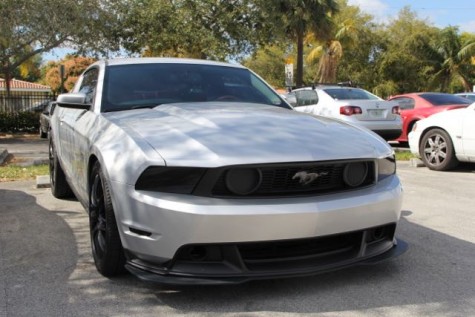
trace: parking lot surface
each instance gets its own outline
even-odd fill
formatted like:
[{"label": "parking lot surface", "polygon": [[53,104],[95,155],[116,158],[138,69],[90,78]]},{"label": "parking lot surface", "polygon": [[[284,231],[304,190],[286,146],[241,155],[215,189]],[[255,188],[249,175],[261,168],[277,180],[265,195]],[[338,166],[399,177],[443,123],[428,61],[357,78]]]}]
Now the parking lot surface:
[{"label": "parking lot surface", "polygon": [[246,316],[475,316],[475,219],[473,189],[475,178],[475,166],[464,166],[452,172],[441,173],[422,168],[410,167],[408,163],[400,163],[397,168],[405,190],[403,213],[397,235],[410,244],[410,250],[400,257],[376,266],[362,266],[312,277],[252,282],[244,285],[212,287],[171,287],[144,283],[130,275],[115,279],[106,279],[96,272],[90,252],[87,214],[78,202],[53,199],[49,189],[37,189],[34,182],[9,182],[0,184],[0,317],[23,316]]}]

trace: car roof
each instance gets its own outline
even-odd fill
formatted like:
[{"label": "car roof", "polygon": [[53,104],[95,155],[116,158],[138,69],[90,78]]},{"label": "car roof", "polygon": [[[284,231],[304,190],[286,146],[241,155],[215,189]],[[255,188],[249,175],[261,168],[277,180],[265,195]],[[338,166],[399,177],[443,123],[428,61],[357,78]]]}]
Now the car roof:
[{"label": "car roof", "polygon": [[295,89],[293,89],[293,91],[310,90],[314,89],[317,90],[321,90],[330,88],[331,89],[360,89],[364,90],[363,88],[350,86],[340,85],[334,84],[336,85],[318,85],[318,84],[313,87],[303,87]]},{"label": "car roof", "polygon": [[449,93],[435,92],[417,92],[415,93],[408,93],[395,95],[390,97],[390,99],[396,98],[399,97],[411,97],[425,95],[429,94],[432,95],[453,95]]},{"label": "car roof", "polygon": [[161,63],[172,64],[185,64],[206,65],[223,66],[237,68],[241,68],[246,69],[242,65],[229,63],[206,60],[195,59],[185,58],[161,58],[158,57],[154,58],[117,58],[105,60],[101,60],[93,64],[105,64],[108,66],[118,65],[153,64]]}]

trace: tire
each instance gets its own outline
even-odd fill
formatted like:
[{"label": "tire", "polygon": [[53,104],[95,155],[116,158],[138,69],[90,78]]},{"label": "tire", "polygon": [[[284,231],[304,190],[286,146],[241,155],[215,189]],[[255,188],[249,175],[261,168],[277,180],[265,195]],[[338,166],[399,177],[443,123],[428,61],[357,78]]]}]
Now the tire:
[{"label": "tire", "polygon": [[112,204],[109,186],[101,169],[100,164],[96,162],[92,170],[90,177],[89,204],[89,221],[92,252],[96,268],[104,277],[111,277],[120,275],[125,272],[125,257]]},{"label": "tire", "polygon": [[50,140],[49,145],[49,161],[50,183],[51,191],[53,196],[60,199],[75,197],[67,181],[64,173],[57,157],[54,145],[52,140]]},{"label": "tire", "polygon": [[459,162],[456,157],[452,141],[449,135],[443,129],[432,129],[425,134],[420,144],[419,151],[421,157],[425,165],[431,170],[444,171],[449,170],[457,166]]}]

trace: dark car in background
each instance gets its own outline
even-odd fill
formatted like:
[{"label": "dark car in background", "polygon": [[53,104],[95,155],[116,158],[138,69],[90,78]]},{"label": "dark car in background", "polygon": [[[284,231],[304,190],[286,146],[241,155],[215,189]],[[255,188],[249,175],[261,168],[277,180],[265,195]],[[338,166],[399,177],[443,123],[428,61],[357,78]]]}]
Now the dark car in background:
[{"label": "dark car in background", "polygon": [[50,114],[54,103],[53,101],[49,101],[44,107],[41,113],[40,112],[39,123],[40,123],[39,130],[39,134],[41,138],[47,138],[48,136],[49,129],[50,125]]},{"label": "dark car in background", "polygon": [[413,93],[397,95],[390,98],[389,100],[399,105],[400,109],[401,117],[403,121],[402,134],[394,141],[403,142],[408,142],[408,134],[412,129],[413,125],[418,121],[431,115],[439,112],[449,110],[466,107],[471,104],[470,100],[465,98],[446,93],[420,92],[422,93]]}]

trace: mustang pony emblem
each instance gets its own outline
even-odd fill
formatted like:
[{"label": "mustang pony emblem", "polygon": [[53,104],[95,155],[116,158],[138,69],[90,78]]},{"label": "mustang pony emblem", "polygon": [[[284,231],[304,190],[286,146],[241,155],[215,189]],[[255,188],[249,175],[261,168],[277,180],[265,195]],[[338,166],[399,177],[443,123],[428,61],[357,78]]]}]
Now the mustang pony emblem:
[{"label": "mustang pony emblem", "polygon": [[305,171],[299,171],[301,172],[297,172],[292,178],[293,179],[299,179],[299,183],[305,185],[307,185],[315,181],[318,177],[328,175],[328,172],[314,173],[308,173]]}]

